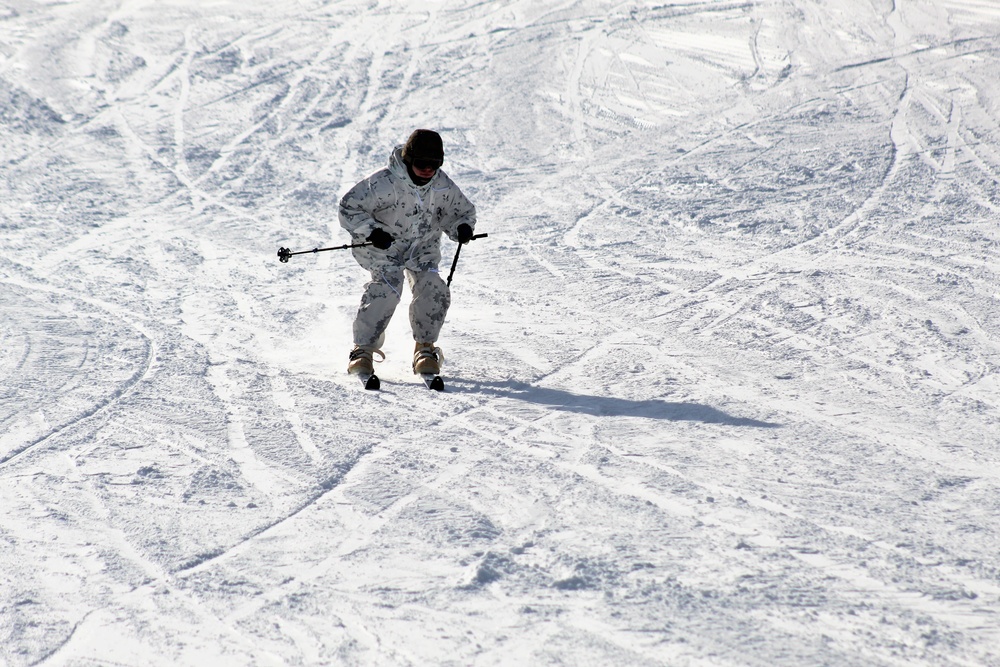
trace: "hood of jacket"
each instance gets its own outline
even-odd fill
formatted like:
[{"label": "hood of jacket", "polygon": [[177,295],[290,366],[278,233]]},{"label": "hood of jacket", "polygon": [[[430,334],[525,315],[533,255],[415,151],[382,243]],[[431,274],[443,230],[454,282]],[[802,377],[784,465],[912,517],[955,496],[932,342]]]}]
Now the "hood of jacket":
[{"label": "hood of jacket", "polygon": [[403,145],[397,145],[391,153],[389,160],[388,168],[393,175],[397,178],[422,194],[430,189],[437,180],[440,173],[439,169],[427,184],[420,186],[414,183],[410,177],[407,166],[403,161],[402,156]]}]

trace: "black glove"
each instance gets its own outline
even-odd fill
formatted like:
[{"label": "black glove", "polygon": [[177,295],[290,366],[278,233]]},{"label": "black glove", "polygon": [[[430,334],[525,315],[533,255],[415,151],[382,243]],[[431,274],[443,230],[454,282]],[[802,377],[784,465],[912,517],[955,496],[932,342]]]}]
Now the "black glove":
[{"label": "black glove", "polygon": [[461,223],[456,230],[457,239],[460,244],[464,244],[470,241],[473,236],[473,229],[468,223]]},{"label": "black glove", "polygon": [[375,227],[366,240],[371,243],[376,248],[382,250],[386,250],[390,247],[394,240],[393,236],[381,228]]}]

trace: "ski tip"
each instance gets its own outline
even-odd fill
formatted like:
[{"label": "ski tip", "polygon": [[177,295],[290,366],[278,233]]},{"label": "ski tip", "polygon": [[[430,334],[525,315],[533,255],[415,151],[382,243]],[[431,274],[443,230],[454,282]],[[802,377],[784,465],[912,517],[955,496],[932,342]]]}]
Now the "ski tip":
[{"label": "ski tip", "polygon": [[425,383],[429,389],[437,391],[444,391],[445,387],[444,382],[441,376],[437,375],[433,376],[427,376],[423,377]]},{"label": "ski tip", "polygon": [[367,377],[368,378],[362,377],[361,379],[363,383],[366,390],[380,390],[380,379],[374,374]]}]

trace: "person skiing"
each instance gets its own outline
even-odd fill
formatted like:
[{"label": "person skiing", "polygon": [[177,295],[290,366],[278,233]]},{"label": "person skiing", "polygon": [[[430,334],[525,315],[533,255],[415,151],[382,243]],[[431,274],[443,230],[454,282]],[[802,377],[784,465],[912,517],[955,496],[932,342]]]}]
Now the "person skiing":
[{"label": "person skiing", "polygon": [[357,244],[367,240],[373,245],[352,249],[356,261],[371,274],[371,280],[365,284],[360,306],[353,324],[353,348],[349,356],[348,373],[372,376],[374,357],[386,358],[381,350],[387,326],[400,300],[405,275],[412,293],[409,315],[415,346],[412,366],[415,374],[440,374],[443,353],[436,344],[450,304],[450,289],[439,273],[442,233],[462,245],[472,239],[476,220],[475,207],[441,168],[444,158],[442,138],[436,131],[417,128],[403,145],[394,147],[386,166],[361,181],[342,196],[339,209],[339,222]]}]

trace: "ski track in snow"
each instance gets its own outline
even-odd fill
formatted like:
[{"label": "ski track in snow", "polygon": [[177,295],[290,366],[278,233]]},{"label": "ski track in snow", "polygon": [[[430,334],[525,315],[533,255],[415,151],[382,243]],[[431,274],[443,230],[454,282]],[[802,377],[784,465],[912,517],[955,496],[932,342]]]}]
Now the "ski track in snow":
[{"label": "ski track in snow", "polygon": [[[729,2],[503,1],[195,3],[0,3],[0,398],[0,665],[1000,665],[1000,217],[1000,11],[984,0]],[[446,137],[446,169],[478,206],[484,238],[463,249],[444,335],[448,392],[430,393],[407,371],[411,346],[403,303],[388,332],[381,393],[364,392],[344,373],[352,319],[365,277],[346,251],[275,260],[278,246],[306,249],[345,242],[335,215],[340,193],[370,171],[415,127],[435,127]]]}]

